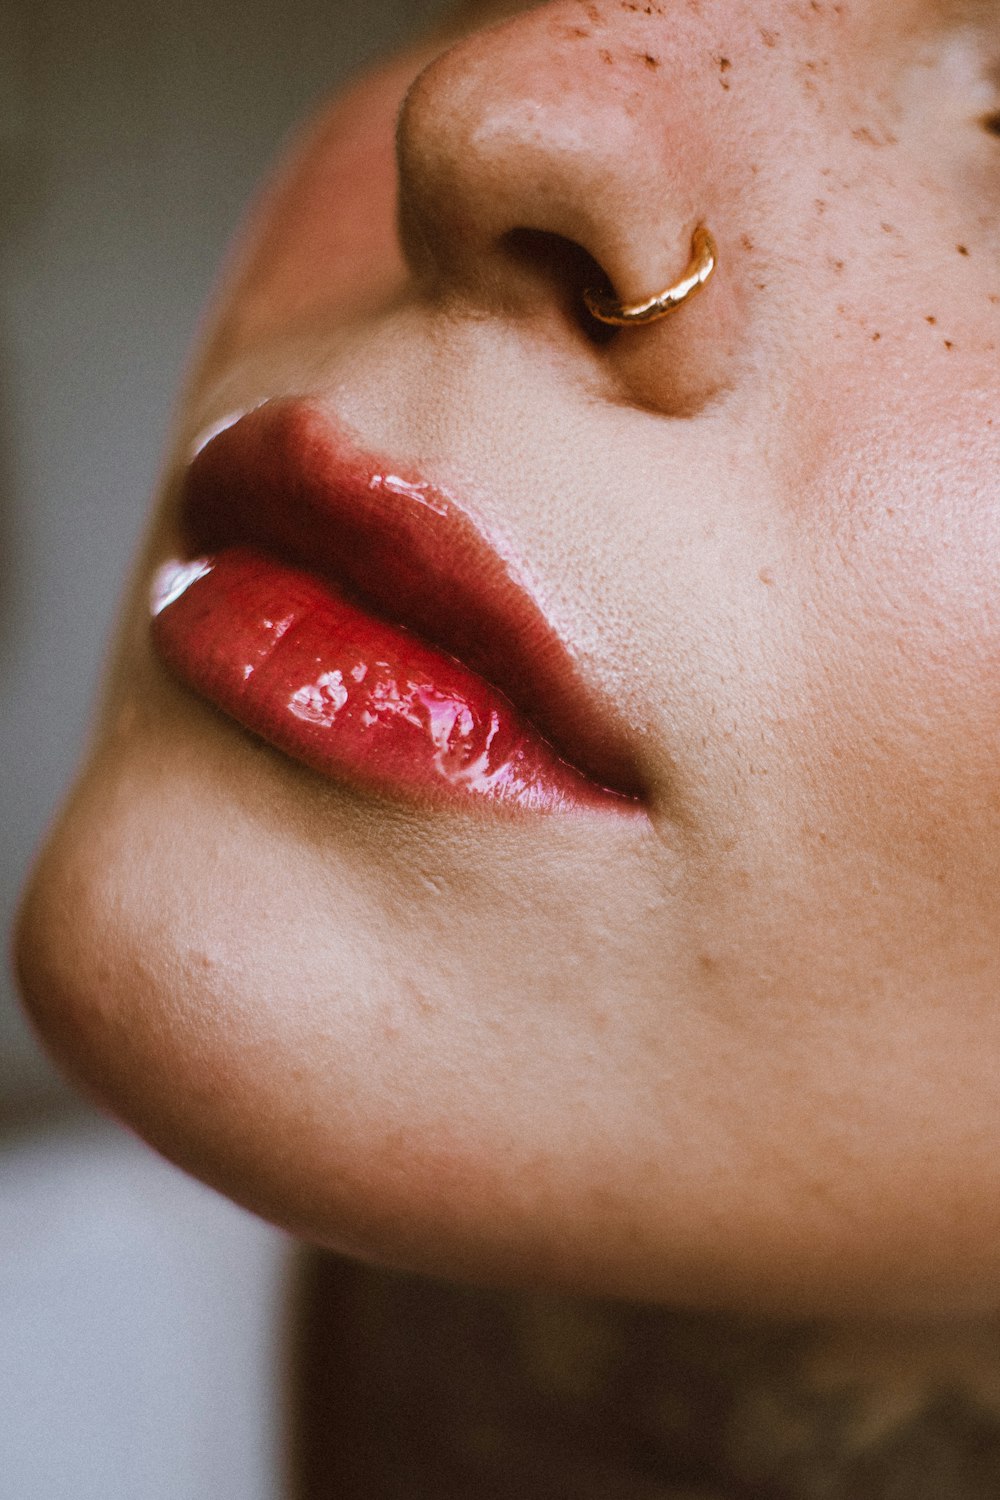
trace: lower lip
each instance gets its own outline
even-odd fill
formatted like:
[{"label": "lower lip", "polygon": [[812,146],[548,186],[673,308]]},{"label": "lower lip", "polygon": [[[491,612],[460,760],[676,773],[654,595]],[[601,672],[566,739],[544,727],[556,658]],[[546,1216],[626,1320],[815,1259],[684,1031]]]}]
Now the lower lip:
[{"label": "lower lip", "polygon": [[524,811],[632,810],[636,804],[589,781],[556,754],[504,695],[468,668],[400,627],[380,621],[308,573],[247,549],[231,549],[214,556],[162,569],[154,587],[153,640],[160,657],[183,682],[245,728],[311,769],[367,791],[427,804],[486,803]]}]

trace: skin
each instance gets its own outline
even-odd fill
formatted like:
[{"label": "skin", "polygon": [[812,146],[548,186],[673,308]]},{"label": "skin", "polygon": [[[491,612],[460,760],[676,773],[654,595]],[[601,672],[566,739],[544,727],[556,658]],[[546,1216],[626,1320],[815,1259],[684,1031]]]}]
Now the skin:
[{"label": "skin", "polygon": [[[994,1313],[1000,1281],[1000,940],[1000,655],[997,356],[1000,333],[1000,143],[981,118],[999,108],[1000,22],[996,9],[907,0],[703,0],[663,5],[555,0],[423,45],[360,83],[309,127],[250,218],[181,404],[154,525],[129,601],[91,755],[34,873],[16,945],[27,1005],[47,1044],[82,1085],[176,1162],[300,1235],[367,1260],[440,1275],[780,1318],[963,1318]],[[390,804],[323,781],[258,743],[169,680],[148,649],[146,596],[151,570],[174,550],[177,483],[196,435],[228,412],[288,391],[316,395],[359,440],[447,485],[519,562],[630,746],[647,792],[647,818],[503,818]],[[701,220],[718,240],[720,269],[702,295],[661,324],[605,340],[588,338],[576,310],[595,261],[625,300],[647,296],[676,277]],[[399,132],[399,241],[392,127],[405,94]]]}]

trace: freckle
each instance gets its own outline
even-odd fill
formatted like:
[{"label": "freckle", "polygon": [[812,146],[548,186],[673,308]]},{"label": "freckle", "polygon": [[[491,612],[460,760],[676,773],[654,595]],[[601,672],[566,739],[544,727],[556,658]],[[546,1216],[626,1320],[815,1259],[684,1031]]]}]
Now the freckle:
[{"label": "freckle", "polygon": [[602,61],[607,64],[613,64],[614,60],[612,54],[608,51],[602,48],[599,54]]},{"label": "freckle", "polygon": [[760,28],[759,34],[764,45],[769,48],[775,47],[778,39],[777,34],[765,28]]},{"label": "freckle", "polygon": [[818,215],[822,215],[825,211],[828,205],[826,200],[825,200],[819,198],[814,200],[814,206]]},{"label": "freckle", "polygon": [[945,340],[943,341],[945,349],[951,350],[955,347],[951,340]]},{"label": "freckle", "polygon": [[731,66],[731,60],[727,57],[721,55],[718,59],[718,63],[720,71],[724,72],[729,70]]},{"label": "freckle", "polygon": [[760,291],[766,290],[767,286],[767,282],[756,283],[756,289]]},{"label": "freckle", "polygon": [[741,235],[741,246],[748,252],[752,252],[754,249],[754,244],[750,236],[745,233]]},{"label": "freckle", "polygon": [[969,256],[970,253],[967,247],[963,244],[959,244],[955,247],[958,253],[963,256]]},{"label": "freckle", "polygon": [[882,338],[880,332],[876,331],[871,334],[871,341],[878,341]]},{"label": "freckle", "polygon": [[659,68],[661,64],[659,59],[647,53],[642,55],[643,60],[647,68],[651,70],[655,70]]},{"label": "freckle", "polygon": [[770,587],[774,585],[774,575],[772,569],[768,567],[762,567],[758,573],[759,581],[766,586]]},{"label": "freckle", "polygon": [[895,228],[892,224],[883,221],[880,225],[882,232],[888,234],[894,234],[897,232]]},{"label": "freckle", "polygon": [[844,268],[844,261],[841,259],[835,259],[832,263],[833,268],[837,273],[841,273]]},{"label": "freckle", "polygon": [[932,325],[936,325],[937,321],[936,316],[932,315],[926,315],[925,320],[928,324]]}]

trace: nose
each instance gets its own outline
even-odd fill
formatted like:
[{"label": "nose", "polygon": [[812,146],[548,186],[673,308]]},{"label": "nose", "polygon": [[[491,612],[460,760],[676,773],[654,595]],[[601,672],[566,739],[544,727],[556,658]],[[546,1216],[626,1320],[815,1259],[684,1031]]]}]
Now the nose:
[{"label": "nose", "polygon": [[[708,124],[707,89],[689,57],[704,55],[704,45],[687,49],[677,25],[638,6],[600,22],[596,7],[572,2],[545,5],[465,40],[438,59],[417,79],[404,104],[398,132],[401,237],[412,272],[438,295],[492,311],[538,312],[572,301],[579,311],[592,283],[626,303],[648,298],[678,279],[689,262],[693,231],[704,222],[714,230],[722,258],[712,289],[715,344],[725,335],[718,308],[733,299],[724,289],[726,233],[720,198],[718,151]],[[682,317],[690,328],[695,305],[670,314],[673,338]],[[619,336],[631,340],[658,340],[659,330],[648,329]]]}]

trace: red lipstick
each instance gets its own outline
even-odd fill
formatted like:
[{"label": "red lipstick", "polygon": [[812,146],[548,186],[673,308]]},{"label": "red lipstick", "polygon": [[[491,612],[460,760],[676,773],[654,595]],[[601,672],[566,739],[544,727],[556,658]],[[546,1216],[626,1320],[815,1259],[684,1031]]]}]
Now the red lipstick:
[{"label": "red lipstick", "polygon": [[269,401],[213,438],[194,459],[184,480],[181,514],[187,564],[167,565],[154,586],[153,640],[162,659],[184,682],[247,728],[317,771],[384,794],[425,802],[483,799],[512,808],[542,811],[581,809],[638,810],[622,757],[603,733],[571,657],[521,582],[448,493],[351,448],[318,409],[303,400]]}]

